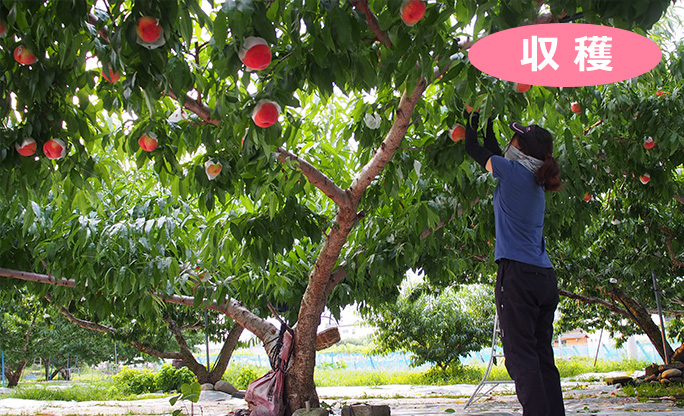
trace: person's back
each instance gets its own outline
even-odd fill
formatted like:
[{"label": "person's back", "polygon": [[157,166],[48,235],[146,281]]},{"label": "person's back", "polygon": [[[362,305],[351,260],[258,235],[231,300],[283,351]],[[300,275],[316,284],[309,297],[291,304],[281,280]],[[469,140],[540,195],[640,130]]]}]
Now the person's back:
[{"label": "person's back", "polygon": [[475,112],[466,125],[465,151],[499,180],[494,195],[494,205],[496,238],[495,257],[498,267],[495,297],[507,370],[515,382],[517,396],[523,408],[523,416],[565,416],[559,373],[554,362],[552,344],[554,314],[559,301],[557,279],[547,254],[543,234],[545,206],[544,190],[560,190],[559,168],[552,154],[552,137],[549,132],[536,125],[524,127],[517,123],[510,124],[514,135],[503,156],[494,136],[491,119],[488,123],[483,147],[478,143],[476,127],[480,115]]}]

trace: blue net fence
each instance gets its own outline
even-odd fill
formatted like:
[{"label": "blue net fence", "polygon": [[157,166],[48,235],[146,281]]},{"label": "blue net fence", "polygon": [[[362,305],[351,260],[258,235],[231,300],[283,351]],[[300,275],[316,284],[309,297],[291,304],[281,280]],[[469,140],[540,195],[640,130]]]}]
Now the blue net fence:
[{"label": "blue net fence", "polygon": [[[326,352],[318,352],[317,357],[317,365],[334,368],[343,368],[355,370],[427,370],[430,365],[425,365],[415,368],[410,366],[411,355],[403,353],[391,353],[383,356],[358,353]],[[598,348],[598,359],[609,360],[620,360],[629,358],[658,363],[662,362],[654,346],[650,342],[636,341],[636,347],[629,353],[626,347],[618,348],[610,345],[602,344]],[[597,354],[597,345],[586,344],[572,346],[554,347],[554,354],[557,359],[569,359],[575,357],[589,357],[593,359]],[[268,357],[264,354],[243,354],[235,353],[231,359],[231,365],[251,365],[261,367],[269,367]],[[492,348],[486,348],[480,351],[472,353],[461,361],[465,364],[488,363]]]}]

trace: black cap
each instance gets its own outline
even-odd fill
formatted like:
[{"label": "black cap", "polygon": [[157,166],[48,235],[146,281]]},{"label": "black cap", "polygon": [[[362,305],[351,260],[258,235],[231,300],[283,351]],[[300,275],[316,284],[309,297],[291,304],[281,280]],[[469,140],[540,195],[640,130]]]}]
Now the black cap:
[{"label": "black cap", "polygon": [[551,154],[553,147],[553,137],[547,130],[535,124],[527,126],[524,126],[516,122],[510,123],[510,128],[516,133],[517,133],[524,143],[523,147],[527,149],[528,155],[540,160],[545,160],[547,154]]}]

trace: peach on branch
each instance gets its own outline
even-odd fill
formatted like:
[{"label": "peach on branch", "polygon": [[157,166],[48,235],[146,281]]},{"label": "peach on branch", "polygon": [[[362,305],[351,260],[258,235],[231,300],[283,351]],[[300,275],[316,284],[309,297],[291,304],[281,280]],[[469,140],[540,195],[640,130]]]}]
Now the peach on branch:
[{"label": "peach on branch", "polygon": [[571,111],[575,113],[579,113],[583,110],[581,110],[581,105],[577,102],[573,102],[571,105]]},{"label": "peach on branch", "polygon": [[161,37],[163,29],[159,24],[159,20],[156,18],[148,16],[144,16],[139,18],[137,22],[136,33],[144,42],[151,43],[155,42]]},{"label": "peach on branch", "polygon": [[587,202],[591,200],[591,194],[589,192],[585,192],[583,199],[586,203]]},{"label": "peach on branch", "polygon": [[36,141],[32,138],[28,138],[23,140],[21,144],[15,142],[15,147],[18,153],[23,156],[30,156],[34,154],[36,150],[37,146]]},{"label": "peach on branch", "polygon": [[43,153],[50,159],[56,160],[63,158],[66,154],[66,146],[64,142],[60,139],[52,139],[43,144]]},{"label": "peach on branch", "polygon": [[244,42],[243,45],[239,51],[239,58],[247,68],[258,71],[267,68],[271,62],[272,56],[270,48],[267,42],[263,38],[257,37],[247,37]]},{"label": "peach on branch", "polygon": [[159,47],[165,44],[165,39],[163,35],[163,29],[159,23],[159,19],[148,16],[143,16],[138,19],[136,28],[137,38],[136,42],[142,46],[151,50]]},{"label": "peach on branch", "polygon": [[158,145],[157,135],[153,132],[149,132],[142,135],[141,136],[138,141],[140,148],[145,151],[150,152],[156,149]]},{"label": "peach on branch", "polygon": [[655,146],[655,142],[651,136],[647,137],[649,138],[646,138],[643,144],[644,148],[647,149],[651,149]]},{"label": "peach on branch", "polygon": [[407,0],[403,2],[400,12],[403,22],[408,26],[413,26],[424,17],[426,10],[426,3],[422,0]]},{"label": "peach on branch", "polygon": [[36,56],[29,49],[22,45],[20,45],[15,48],[13,55],[17,62],[23,65],[30,65],[36,62],[37,60]]},{"label": "peach on branch", "polygon": [[531,84],[514,83],[514,88],[516,92],[523,93],[527,91],[531,88]]},{"label": "peach on branch", "polygon": [[650,181],[650,177],[651,178],[649,173],[645,173],[639,177],[640,180],[642,184],[646,184]]},{"label": "peach on branch", "polygon": [[7,35],[7,28],[6,23],[4,20],[0,19],[0,38],[5,38]]},{"label": "peach on branch", "polygon": [[219,163],[212,161],[214,160],[209,160],[204,163],[205,168],[205,172],[209,180],[214,180],[220,173],[222,169],[222,165]]},{"label": "peach on branch", "polygon": [[464,139],[465,137],[465,128],[464,126],[460,124],[455,124],[450,131],[450,137],[454,142],[458,142]]},{"label": "peach on branch", "polygon": [[278,121],[278,117],[281,110],[280,106],[276,102],[264,99],[259,101],[252,114],[252,118],[255,124],[260,127],[265,128],[270,126],[274,124]]}]

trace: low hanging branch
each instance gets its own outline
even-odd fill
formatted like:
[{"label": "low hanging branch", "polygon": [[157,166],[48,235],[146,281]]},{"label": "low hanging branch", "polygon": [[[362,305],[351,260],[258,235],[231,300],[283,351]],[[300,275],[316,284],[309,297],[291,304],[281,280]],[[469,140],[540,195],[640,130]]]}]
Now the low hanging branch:
[{"label": "low hanging branch", "polygon": [[[59,305],[55,305],[62,315],[70,322],[82,328],[86,329],[114,335],[117,335],[117,330],[111,327],[80,319],[75,317],[65,308]],[[159,358],[168,359],[181,359],[184,357],[178,352],[167,352],[161,351],[137,341],[125,341],[137,349],[142,352]]]},{"label": "low hanging branch", "polygon": [[[277,337],[277,328],[272,324],[254,314],[246,308],[238,301],[234,299],[229,299],[228,301],[220,304],[215,301],[209,302],[205,300],[202,304],[202,308],[216,311],[227,315],[236,322],[246,329],[253,333],[260,339],[265,342],[270,341],[273,337]],[[66,278],[56,279],[49,275],[19,271],[5,268],[0,268],[0,276],[46,284],[70,287],[75,288],[76,284],[75,280]],[[162,300],[167,303],[189,306],[194,306],[195,297],[178,295],[168,296],[156,294]],[[100,332],[104,332],[108,331],[107,327],[102,327]]]}]

